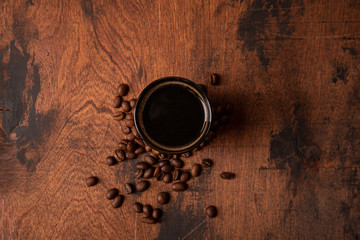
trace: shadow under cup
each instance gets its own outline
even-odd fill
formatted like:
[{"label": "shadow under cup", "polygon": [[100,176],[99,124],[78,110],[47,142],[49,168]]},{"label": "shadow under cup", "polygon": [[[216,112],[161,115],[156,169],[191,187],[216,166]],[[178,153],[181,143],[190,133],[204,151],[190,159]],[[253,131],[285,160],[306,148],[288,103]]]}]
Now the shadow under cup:
[{"label": "shadow under cup", "polygon": [[203,142],[210,129],[212,117],[211,108],[208,98],[198,85],[191,81],[180,77],[166,77],[153,82],[144,89],[137,100],[134,113],[134,120],[136,128],[144,142],[152,148],[162,153],[177,154],[188,152],[197,147]]}]

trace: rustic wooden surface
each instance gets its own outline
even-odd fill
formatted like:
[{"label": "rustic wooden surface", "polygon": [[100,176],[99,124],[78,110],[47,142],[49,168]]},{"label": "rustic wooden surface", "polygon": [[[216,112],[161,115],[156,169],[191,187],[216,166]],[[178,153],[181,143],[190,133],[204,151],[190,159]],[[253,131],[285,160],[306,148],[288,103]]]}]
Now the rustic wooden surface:
[{"label": "rustic wooden surface", "polygon": [[[79,1],[1,0],[0,5],[0,108],[9,108],[8,112],[0,112],[0,239],[273,239],[359,239],[360,235],[360,58],[360,4],[357,0],[324,1],[263,0],[159,1],[83,0]],[[113,120],[111,104],[115,87],[123,81],[133,87],[129,97],[136,96],[146,85],[157,78],[172,75],[185,77],[199,83],[208,84],[210,72],[218,72],[222,77],[220,87],[207,87],[213,103],[233,102],[236,106],[230,124],[219,132],[217,138],[205,149],[186,161],[186,167],[204,157],[214,158],[215,166],[190,183],[190,190],[183,193],[171,193],[171,202],[163,208],[165,212],[162,224],[146,225],[129,209],[134,200],[156,205],[155,194],[161,190],[170,190],[170,185],[153,182],[150,191],[127,197],[121,209],[113,209],[105,196],[106,190],[132,180],[135,160],[112,167],[105,166],[105,157],[112,153],[122,135],[118,124]],[[214,219],[206,219],[204,209],[209,204],[218,206],[219,216]],[[100,178],[100,184],[91,188],[85,187],[85,178],[93,173]],[[220,180],[218,174],[225,170],[237,173],[233,181]]]}]

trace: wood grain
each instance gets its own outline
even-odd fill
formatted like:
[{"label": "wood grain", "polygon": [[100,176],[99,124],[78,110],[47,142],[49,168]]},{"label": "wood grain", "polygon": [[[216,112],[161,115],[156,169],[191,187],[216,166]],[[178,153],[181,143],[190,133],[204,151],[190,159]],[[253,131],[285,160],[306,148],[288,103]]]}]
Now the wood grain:
[{"label": "wood grain", "polygon": [[[131,1],[89,0],[71,1],[13,0],[0,2],[0,107],[10,111],[0,111],[0,239],[273,239],[359,239],[360,219],[359,177],[360,155],[360,3],[355,0],[329,1],[256,0],[156,1],[135,0]],[[162,224],[146,225],[130,210],[133,200],[156,205],[156,194],[160,191],[170,191],[170,185],[153,182],[149,191],[127,197],[122,207],[114,210],[105,197],[106,190],[132,180],[135,161],[108,167],[105,163],[105,157],[112,153],[122,135],[119,124],[113,120],[111,104],[116,85],[127,82],[131,87],[129,98],[136,97],[147,84],[158,78],[172,75],[184,77],[206,85],[213,105],[231,102],[236,106],[229,125],[222,129],[211,144],[186,161],[186,168],[205,157],[214,159],[215,166],[190,183],[190,190],[183,193],[171,192],[171,202],[163,208],[165,213]],[[205,219],[205,208],[208,204],[218,206],[219,216],[213,219]],[[213,71],[221,75],[221,84],[217,87],[209,86],[209,76]],[[86,188],[85,179],[90,175],[98,175],[100,182],[96,187]],[[223,171],[236,172],[236,178],[231,181],[220,180],[219,174]]]}]

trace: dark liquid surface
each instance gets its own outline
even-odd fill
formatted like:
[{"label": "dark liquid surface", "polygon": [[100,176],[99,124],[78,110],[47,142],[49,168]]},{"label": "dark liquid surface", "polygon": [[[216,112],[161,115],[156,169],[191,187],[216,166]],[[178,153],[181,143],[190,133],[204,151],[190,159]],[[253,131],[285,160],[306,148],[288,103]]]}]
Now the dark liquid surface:
[{"label": "dark liquid surface", "polygon": [[143,112],[143,121],[145,130],[152,139],[163,146],[174,147],[187,145],[196,139],[203,129],[205,116],[204,113],[204,109],[201,101],[192,90],[181,85],[174,84],[170,84],[161,87],[151,94],[145,104]]}]

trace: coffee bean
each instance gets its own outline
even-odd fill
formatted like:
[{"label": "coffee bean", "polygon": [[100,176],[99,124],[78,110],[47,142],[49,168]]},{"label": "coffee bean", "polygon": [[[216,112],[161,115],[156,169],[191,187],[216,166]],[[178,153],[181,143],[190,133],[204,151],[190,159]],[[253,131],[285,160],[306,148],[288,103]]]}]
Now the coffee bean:
[{"label": "coffee bean", "polygon": [[106,194],[106,198],[110,200],[110,199],[114,199],[119,193],[118,189],[114,188],[110,189],[109,189]]},{"label": "coffee bean", "polygon": [[137,130],[135,126],[134,125],[131,129],[132,133],[138,138],[140,138],[141,137]]},{"label": "coffee bean", "polygon": [[165,173],[160,171],[160,173],[158,177],[157,176],[157,181],[162,181],[164,177],[166,174]]},{"label": "coffee bean", "polygon": [[135,124],[133,119],[129,119],[125,120],[125,122],[126,126],[130,127],[130,128],[134,126]]},{"label": "coffee bean", "polygon": [[135,150],[135,154],[139,155],[140,154],[144,153],[145,151],[143,147],[139,147]]},{"label": "coffee bean", "polygon": [[130,194],[134,192],[134,188],[132,184],[128,183],[124,185],[124,190],[126,194]]},{"label": "coffee bean", "polygon": [[126,139],[121,139],[123,140],[120,140],[119,144],[123,144],[127,145],[128,142],[130,142]]},{"label": "coffee bean", "polygon": [[121,111],[117,111],[113,113],[113,119],[119,121],[123,119],[124,119],[125,115],[125,113]]},{"label": "coffee bean", "polygon": [[143,219],[142,217],[142,222],[149,224],[155,224],[156,222],[156,220],[152,217],[144,217]]},{"label": "coffee bean", "polygon": [[131,128],[127,127],[128,126],[123,126],[121,129],[121,131],[125,134],[129,134],[131,132]]},{"label": "coffee bean", "polygon": [[173,159],[179,159],[180,157],[180,155],[179,154],[175,154],[174,156],[173,154]]},{"label": "coffee bean", "polygon": [[154,171],[153,177],[154,176],[156,178],[160,176],[161,174],[161,172],[160,167],[156,167]]},{"label": "coffee bean", "polygon": [[135,140],[134,138],[134,142],[140,146],[142,147],[146,147],[145,146],[144,142],[140,139],[136,138]]},{"label": "coffee bean", "polygon": [[193,154],[191,152],[187,152],[181,155],[183,156],[181,157],[188,158]]},{"label": "coffee bean", "polygon": [[157,196],[157,202],[162,205],[163,205],[169,202],[170,196],[170,194],[166,192],[160,192]]},{"label": "coffee bean", "polygon": [[135,107],[137,100],[138,99],[133,99],[130,101],[130,105],[133,109]]},{"label": "coffee bean", "polygon": [[215,86],[218,85],[219,85],[220,80],[220,76],[218,74],[214,73],[212,73],[211,76],[211,82],[210,80],[211,85]]},{"label": "coffee bean", "polygon": [[118,149],[117,148],[114,152],[114,156],[117,161],[121,162],[125,160],[125,154],[122,150]]},{"label": "coffee bean", "polygon": [[97,177],[93,176],[91,176],[87,178],[86,183],[86,184],[88,187],[96,185],[98,182],[98,181]]},{"label": "coffee bean", "polygon": [[205,139],[206,141],[210,141],[214,139],[216,136],[215,132],[213,131],[209,131],[209,132]]},{"label": "coffee bean", "polygon": [[138,202],[134,202],[136,203],[133,203],[132,207],[135,212],[138,213],[142,213],[143,209],[143,205],[140,203]]},{"label": "coffee bean", "polygon": [[213,161],[209,159],[203,159],[202,162],[202,167],[207,168],[211,168],[213,164]]},{"label": "coffee bean", "polygon": [[182,172],[180,178],[180,180],[178,181],[182,182],[186,182],[191,178],[191,174],[188,172]]},{"label": "coffee bean", "polygon": [[233,111],[234,105],[231,103],[227,103],[225,107],[225,113],[227,114],[231,114]]},{"label": "coffee bean", "polygon": [[208,206],[206,209],[206,213],[207,217],[212,218],[217,216],[217,210],[215,206]]},{"label": "coffee bean", "polygon": [[236,175],[230,172],[222,172],[220,175],[221,178],[223,179],[230,180],[234,178],[235,176]]},{"label": "coffee bean", "polygon": [[170,164],[176,168],[182,168],[184,166],[184,162],[180,159],[171,159],[170,162]]},{"label": "coffee bean", "polygon": [[218,116],[220,116],[224,114],[225,112],[225,108],[222,106],[217,106],[215,109],[215,114]]},{"label": "coffee bean", "polygon": [[143,178],[145,179],[149,179],[153,177],[154,172],[154,168],[151,167],[149,168],[144,171]]},{"label": "coffee bean", "polygon": [[190,172],[193,177],[198,177],[201,173],[201,165],[197,164],[193,164],[191,168]]},{"label": "coffee bean", "polygon": [[166,157],[166,155],[162,153],[159,154],[159,159],[162,160],[164,160]]},{"label": "coffee bean", "polygon": [[114,199],[112,203],[112,207],[115,208],[116,208],[120,207],[123,203],[124,199],[124,195],[117,195]]},{"label": "coffee bean", "polygon": [[134,172],[134,176],[136,179],[140,179],[143,175],[144,171],[140,169],[138,169]]},{"label": "coffee bean", "polygon": [[139,162],[137,163],[136,164],[136,168],[144,170],[148,169],[150,166],[147,162]]},{"label": "coffee bean", "polygon": [[157,220],[158,219],[160,219],[162,215],[162,210],[158,208],[157,208],[153,210],[152,217]]},{"label": "coffee bean", "polygon": [[151,205],[147,204],[148,205],[144,205],[143,208],[143,213],[145,217],[150,217],[152,215],[153,209]]},{"label": "coffee bean", "polygon": [[149,155],[157,160],[159,159],[159,156],[158,155],[151,152],[150,151]]},{"label": "coffee bean", "polygon": [[152,148],[147,145],[145,145],[145,151],[147,152],[151,152],[152,149],[150,149]]},{"label": "coffee bean", "polygon": [[225,125],[229,123],[229,119],[230,120],[228,115],[223,115],[220,119],[219,121],[220,125]]},{"label": "coffee bean", "polygon": [[132,141],[135,139],[135,135],[133,133],[129,133],[126,137],[127,140]]},{"label": "coffee bean", "polygon": [[127,144],[123,143],[119,143],[118,148],[123,151],[126,151],[127,147]]},{"label": "coffee bean", "polygon": [[138,156],[133,152],[126,152],[126,154],[125,154],[127,159],[130,159],[128,160],[133,159],[134,159]]},{"label": "coffee bean", "polygon": [[176,182],[172,184],[172,190],[175,191],[185,191],[187,188],[187,184],[183,182]]},{"label": "coffee bean", "polygon": [[135,143],[133,142],[129,142],[127,145],[127,151],[132,152],[134,152],[135,151],[137,147]]},{"label": "coffee bean", "polygon": [[127,113],[125,119],[128,120],[133,120],[134,118],[132,113]]},{"label": "coffee bean", "polygon": [[108,166],[111,166],[116,164],[117,162],[117,161],[113,156],[109,156],[106,158],[106,162]]},{"label": "coffee bean", "polygon": [[145,180],[140,180],[140,181],[136,183],[136,191],[138,192],[142,192],[148,189],[150,185],[149,181]]},{"label": "coffee bean", "polygon": [[152,149],[152,153],[156,154],[157,155],[161,154],[159,153],[161,152],[156,151],[158,150]]},{"label": "coffee bean", "polygon": [[113,101],[113,107],[115,108],[119,108],[121,106],[122,102],[122,98],[120,96],[116,96]]},{"label": "coffee bean", "polygon": [[176,180],[180,180],[181,175],[182,171],[178,169],[176,169],[175,171],[174,169],[173,176],[173,180],[178,181]]},{"label": "coffee bean", "polygon": [[148,164],[153,165],[157,163],[157,160],[149,155],[147,156],[146,156],[144,160],[148,163]]},{"label": "coffee bean", "polygon": [[117,89],[117,95],[120,96],[126,96],[129,90],[129,86],[125,84],[120,84]]},{"label": "coffee bean", "polygon": [[161,169],[162,172],[169,173],[172,171],[173,171],[173,167],[170,165],[164,165],[166,166],[162,166]]},{"label": "coffee bean", "polygon": [[167,160],[161,160],[163,161],[159,161],[159,167],[162,167],[170,164],[171,163]]},{"label": "coffee bean", "polygon": [[163,176],[162,180],[163,182],[168,183],[172,182],[172,174],[168,173],[167,173]]}]

